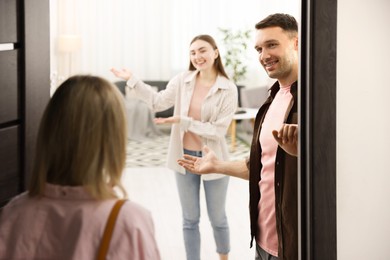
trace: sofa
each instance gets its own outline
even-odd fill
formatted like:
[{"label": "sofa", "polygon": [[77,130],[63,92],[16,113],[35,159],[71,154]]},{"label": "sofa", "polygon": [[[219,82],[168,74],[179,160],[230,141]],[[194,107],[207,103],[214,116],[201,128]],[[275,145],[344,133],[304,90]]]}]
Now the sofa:
[{"label": "sofa", "polygon": [[[247,88],[241,90],[241,106],[247,108],[252,108],[259,109],[266,100],[269,94],[269,86],[257,86],[259,87]],[[243,120],[240,124],[240,130],[238,133],[239,138],[249,144],[251,143],[253,131],[253,123],[248,120]]]},{"label": "sofa", "polygon": [[[143,82],[155,88],[158,91],[165,89],[167,84],[168,84],[168,81],[167,81],[147,80]],[[155,117],[168,117],[173,116],[173,105],[172,107],[163,111],[157,112],[155,113]],[[114,83],[119,89],[124,96],[126,96],[126,82],[124,81],[118,81]]]}]

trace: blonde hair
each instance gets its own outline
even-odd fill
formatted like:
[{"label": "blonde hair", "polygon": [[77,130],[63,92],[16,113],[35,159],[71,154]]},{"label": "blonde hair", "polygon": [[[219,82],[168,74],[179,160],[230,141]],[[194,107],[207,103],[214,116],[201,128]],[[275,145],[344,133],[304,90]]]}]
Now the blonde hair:
[{"label": "blonde hair", "polygon": [[36,154],[29,191],[30,196],[43,195],[45,182],[65,186],[84,186],[90,192],[93,197],[100,199],[112,198],[116,197],[113,187],[118,187],[126,198],[126,193],[121,183],[122,172],[125,164],[126,150],[126,119],[123,102],[123,98],[117,88],[105,79],[96,76],[81,75],[68,78],[57,90],[46,107],[39,129],[36,147]]}]

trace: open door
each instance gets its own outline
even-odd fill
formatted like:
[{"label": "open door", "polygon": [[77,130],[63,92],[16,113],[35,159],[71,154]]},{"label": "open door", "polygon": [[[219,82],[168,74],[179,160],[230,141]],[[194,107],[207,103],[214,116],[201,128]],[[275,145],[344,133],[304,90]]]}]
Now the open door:
[{"label": "open door", "polygon": [[299,183],[301,192],[299,197],[300,227],[300,260],[332,260],[337,258],[337,251],[336,202],[336,49],[337,27],[337,0],[324,1],[302,0],[301,34],[300,81],[300,151],[299,164],[300,170]]},{"label": "open door", "polygon": [[25,190],[34,157],[35,141],[41,117],[44,109],[49,99],[49,90],[50,86],[49,71],[50,50],[49,41],[49,0],[30,1],[26,0],[8,0],[0,2],[0,15],[1,19],[0,34],[0,206],[4,205],[14,196]]}]

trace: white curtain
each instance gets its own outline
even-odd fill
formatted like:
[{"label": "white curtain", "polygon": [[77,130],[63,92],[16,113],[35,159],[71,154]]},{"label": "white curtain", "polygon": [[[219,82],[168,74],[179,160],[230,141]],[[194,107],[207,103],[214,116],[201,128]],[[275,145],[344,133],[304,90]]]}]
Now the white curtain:
[{"label": "white curtain", "polygon": [[[52,77],[56,79],[58,83],[70,74],[85,73],[102,76],[112,81],[116,80],[108,70],[112,67],[120,68],[125,67],[129,68],[140,78],[146,80],[168,80],[177,73],[188,68],[189,60],[188,49],[191,39],[197,34],[209,34],[214,37],[221,50],[222,49],[218,27],[237,29],[253,29],[255,24],[270,13],[280,12],[289,13],[299,20],[299,12],[300,0],[242,0],[238,1],[206,0],[59,0],[51,0],[51,65]],[[269,80],[258,63],[256,51],[250,47],[244,58],[248,66],[247,79],[241,83],[249,87],[268,84]],[[71,53],[62,53],[58,51],[58,38],[63,35],[76,35],[82,40],[81,48]],[[250,45],[254,42],[251,38]]]}]

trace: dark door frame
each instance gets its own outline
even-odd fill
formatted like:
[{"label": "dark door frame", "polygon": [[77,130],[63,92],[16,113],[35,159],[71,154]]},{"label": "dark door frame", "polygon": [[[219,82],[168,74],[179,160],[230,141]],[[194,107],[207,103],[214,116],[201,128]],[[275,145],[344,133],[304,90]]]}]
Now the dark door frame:
[{"label": "dark door frame", "polygon": [[[31,1],[27,0],[8,0],[1,2],[1,14],[0,43],[9,45],[4,52],[8,58],[0,60],[1,78],[1,94],[8,98],[6,104],[2,104],[1,109],[5,108],[0,121],[0,169],[0,208],[15,196],[27,189],[35,154],[35,142],[41,117],[50,97],[50,9],[50,0]],[[7,115],[3,116],[5,111]]]},{"label": "dark door frame", "polygon": [[337,0],[325,0],[321,1],[309,0],[302,0],[301,17],[300,83],[300,102],[299,107],[300,121],[300,152],[299,161],[300,173],[298,186],[301,192],[299,196],[299,205],[300,255],[300,259],[311,260],[330,260],[337,259],[336,186],[336,51],[337,29]]},{"label": "dark door frame", "polygon": [[23,170],[22,191],[26,191],[33,165],[33,161],[35,156],[35,145],[38,132],[39,124],[45,108],[50,98],[50,0],[42,0],[36,1],[22,0],[22,8],[24,13],[23,18],[23,38],[22,47],[24,56],[22,72],[20,76],[23,84],[22,98],[23,106],[22,114],[23,120],[23,135],[22,142],[24,143],[23,152],[24,165]]}]

